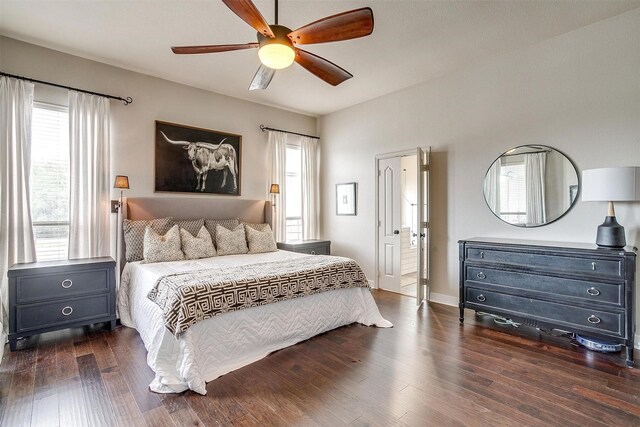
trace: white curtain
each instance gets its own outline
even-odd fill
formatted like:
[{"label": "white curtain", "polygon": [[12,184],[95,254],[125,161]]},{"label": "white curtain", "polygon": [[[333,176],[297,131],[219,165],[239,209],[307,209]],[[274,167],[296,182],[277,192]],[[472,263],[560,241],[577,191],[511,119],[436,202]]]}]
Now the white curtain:
[{"label": "white curtain", "polygon": [[496,215],[501,216],[500,190],[501,162],[498,158],[489,169],[486,175],[484,183],[484,188],[485,198],[488,205]]},{"label": "white curtain", "polygon": [[110,230],[109,215],[110,195],[109,170],[109,131],[110,123],[109,102],[108,98],[70,91],[69,96],[70,162],[69,248],[69,259],[89,257],[108,256],[110,252],[109,243]]},{"label": "white curtain", "polygon": [[1,361],[8,328],[8,288],[7,269],[14,264],[35,261],[36,257],[30,205],[31,126],[34,86],[32,83],[0,76],[0,315],[0,359]]},{"label": "white curtain", "polygon": [[302,165],[301,169],[302,175],[301,179],[302,189],[302,239],[317,239],[319,236],[319,208],[320,204],[319,197],[319,168],[318,141],[316,138],[304,137],[300,138]]},{"label": "white curtain", "polygon": [[286,150],[287,134],[283,132],[273,131],[269,131],[268,136],[268,142],[271,159],[271,163],[270,184],[278,184],[280,193],[275,196],[275,204],[274,213],[272,218],[275,241],[282,242],[286,241],[286,193],[285,185],[286,181],[285,176],[286,169],[285,168]]},{"label": "white curtain", "polygon": [[545,191],[546,152],[539,153],[524,154],[525,166],[526,186],[526,222],[527,226],[534,226],[544,224],[546,220]]}]

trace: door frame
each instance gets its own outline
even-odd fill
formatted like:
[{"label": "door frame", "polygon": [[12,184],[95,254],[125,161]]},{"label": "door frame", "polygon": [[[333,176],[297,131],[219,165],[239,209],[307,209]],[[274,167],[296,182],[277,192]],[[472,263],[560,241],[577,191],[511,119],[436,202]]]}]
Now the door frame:
[{"label": "door frame", "polygon": [[[378,177],[379,165],[380,160],[396,157],[400,157],[416,155],[416,150],[420,148],[426,151],[430,150],[430,146],[417,146],[414,148],[375,155],[375,168],[374,172],[375,182],[375,220],[374,224],[375,238],[375,273],[374,288],[380,289],[379,282],[379,275],[380,271],[379,264],[379,245],[380,241],[379,236],[379,181]],[[430,296],[426,294],[426,301],[429,301]],[[429,252],[429,258],[430,256],[430,248],[428,248]],[[427,203],[431,203],[428,200]]]}]

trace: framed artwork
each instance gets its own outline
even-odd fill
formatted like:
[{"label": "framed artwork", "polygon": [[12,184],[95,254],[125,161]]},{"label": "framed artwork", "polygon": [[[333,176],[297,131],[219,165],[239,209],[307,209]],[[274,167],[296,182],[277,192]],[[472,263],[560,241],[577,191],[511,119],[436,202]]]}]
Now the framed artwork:
[{"label": "framed artwork", "polygon": [[357,183],[353,182],[348,183],[342,183],[336,184],[336,215],[349,215],[353,216],[357,215]]},{"label": "framed artwork", "polygon": [[155,138],[155,192],[182,192],[233,195],[240,196],[241,168],[241,149],[242,137],[238,135],[164,122],[156,121]]}]

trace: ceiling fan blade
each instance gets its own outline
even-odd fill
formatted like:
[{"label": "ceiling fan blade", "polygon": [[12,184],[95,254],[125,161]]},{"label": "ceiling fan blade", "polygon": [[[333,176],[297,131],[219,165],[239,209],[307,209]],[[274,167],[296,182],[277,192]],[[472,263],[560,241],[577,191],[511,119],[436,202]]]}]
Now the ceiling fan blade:
[{"label": "ceiling fan blade", "polygon": [[263,90],[267,88],[273,78],[275,74],[276,70],[265,66],[266,65],[261,64],[256,73],[249,87],[249,91],[258,90]]},{"label": "ceiling fan blade", "polygon": [[260,47],[258,43],[248,43],[246,44],[239,44],[217,45],[188,46],[173,47],[171,48],[174,54],[196,54],[215,53],[247,49],[256,48]]},{"label": "ceiling fan blade", "polygon": [[302,27],[289,33],[288,36],[294,44],[311,44],[347,40],[367,36],[373,32],[374,23],[373,14],[371,8],[366,7],[345,12],[324,18]]},{"label": "ceiling fan blade", "polygon": [[321,57],[301,49],[295,48],[296,55],[295,57],[295,61],[310,72],[331,85],[336,86],[354,76],[335,64]]},{"label": "ceiling fan blade", "polygon": [[275,38],[275,36],[264,18],[251,0],[222,0],[224,4],[243,20],[257,31],[265,36],[272,38]]}]

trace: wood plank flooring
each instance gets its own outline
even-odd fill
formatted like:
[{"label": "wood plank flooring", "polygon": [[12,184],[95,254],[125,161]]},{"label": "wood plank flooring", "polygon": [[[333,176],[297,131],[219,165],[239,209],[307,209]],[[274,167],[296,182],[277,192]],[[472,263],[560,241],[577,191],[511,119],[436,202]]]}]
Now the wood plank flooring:
[{"label": "wood plank flooring", "polygon": [[417,310],[412,298],[382,291],[373,291],[382,314],[396,325],[391,330],[354,325],[344,327],[275,353],[262,360],[208,383],[206,397],[190,392],[160,396],[147,390],[153,374],[146,364],[146,351],[137,331],[123,327],[107,333],[99,326],[49,333],[21,342],[20,351],[9,352],[7,345],[0,369],[0,418],[2,426],[265,426],[272,425],[369,426],[480,425],[503,426],[640,426],[640,369],[627,369],[621,354],[598,354],[573,345],[569,339],[541,334],[530,328],[504,327],[468,312],[464,325],[459,325],[457,309],[435,304]]}]

